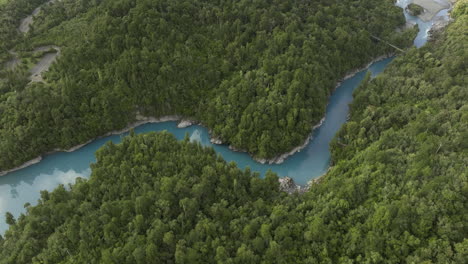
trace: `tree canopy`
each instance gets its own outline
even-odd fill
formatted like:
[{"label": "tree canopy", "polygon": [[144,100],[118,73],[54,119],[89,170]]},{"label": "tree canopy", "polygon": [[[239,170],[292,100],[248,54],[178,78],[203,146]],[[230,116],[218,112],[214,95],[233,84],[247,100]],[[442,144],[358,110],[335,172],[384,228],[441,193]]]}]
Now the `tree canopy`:
[{"label": "tree canopy", "polygon": [[[24,36],[16,31],[19,14],[9,18],[13,23],[0,23],[0,28],[11,33],[8,48],[15,48],[24,63],[15,70],[4,70],[0,74],[0,170],[14,167],[41,154],[57,148],[69,148],[116,129],[121,129],[134,120],[137,114],[149,116],[178,115],[199,120],[212,130],[213,135],[259,158],[271,158],[302,144],[315,124],[323,117],[328,98],[336,83],[345,73],[367,63],[374,57],[393,52],[392,48],[373,39],[369,35],[375,35],[403,47],[410,45],[415,30],[400,33],[394,30],[405,23],[402,10],[389,1],[360,0],[332,1],[327,0],[301,1],[268,0],[252,1],[84,0],[61,0],[44,6],[35,17],[30,31]],[[44,76],[45,83],[29,83],[28,76],[32,61],[24,59],[35,56],[32,52],[35,47],[52,44],[60,46],[62,51],[58,60]],[[23,15],[32,9],[14,6],[12,1],[9,7]]]},{"label": "tree canopy", "polygon": [[431,43],[419,49],[413,49],[398,58],[376,79],[368,77],[356,91],[349,122],[342,128],[332,143],[333,168],[304,195],[280,193],[277,175],[269,172],[263,180],[248,169],[242,171],[232,163],[227,163],[211,149],[186,140],[179,142],[168,133],[132,134],[117,145],[109,143],[100,149],[89,180],[79,180],[69,187],[61,186],[51,192],[43,191],[38,206],[26,206],[27,213],[15,219],[10,213],[5,216],[11,227],[0,241],[0,263],[302,263],[465,263],[468,252],[468,182],[467,178],[468,150],[467,66],[468,62],[466,24],[468,20],[467,1],[460,1],[452,13],[455,21]]},{"label": "tree canopy", "polygon": [[93,165],[90,180],[81,180],[69,187],[61,186],[52,192],[43,191],[38,206],[27,206],[27,213],[15,219],[10,215],[5,216],[11,227],[0,241],[0,263],[290,263],[464,263],[468,250],[467,229],[468,215],[467,152],[468,110],[465,103],[467,95],[467,62],[465,24],[468,20],[466,9],[458,8],[453,11],[455,21],[436,41],[399,57],[376,79],[368,77],[356,91],[349,122],[342,128],[332,144],[333,166],[327,175],[307,193],[289,195],[280,191],[277,176],[269,172],[263,180],[248,169],[242,171],[233,163],[227,163],[211,149],[186,140],[179,142],[167,132],[127,136],[120,145],[108,143],[97,152],[97,162]]}]

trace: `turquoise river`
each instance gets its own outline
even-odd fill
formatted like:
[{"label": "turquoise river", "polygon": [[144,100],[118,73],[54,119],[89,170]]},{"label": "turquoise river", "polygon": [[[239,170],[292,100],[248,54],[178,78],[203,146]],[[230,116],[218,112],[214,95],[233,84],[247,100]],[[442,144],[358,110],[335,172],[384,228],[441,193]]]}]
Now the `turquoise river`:
[{"label": "turquoise river", "polygon": [[[192,141],[197,141],[206,146],[212,146],[225,160],[236,162],[240,168],[250,167],[252,171],[256,171],[262,174],[271,169],[280,176],[288,176],[293,178],[297,184],[304,185],[310,180],[323,175],[328,169],[330,162],[329,143],[347,118],[349,110],[348,106],[352,101],[352,93],[359,85],[367,71],[371,71],[372,75],[375,76],[384,70],[393,58],[388,58],[377,62],[343,82],[332,95],[326,110],[326,117],[322,125],[312,132],[309,144],[301,151],[291,156],[281,164],[261,164],[255,161],[247,154],[232,151],[225,145],[214,145],[210,143],[208,129],[197,125],[181,129],[177,128],[177,122],[152,123],[139,126],[134,129],[136,133],[167,130],[181,140],[187,132]],[[60,184],[68,185],[75,182],[77,177],[89,178],[90,172],[90,164],[95,162],[94,152],[109,140],[118,143],[127,133],[98,139],[71,153],[60,152],[44,156],[40,162],[20,170],[6,174],[0,178],[0,234],[4,233],[8,227],[4,220],[5,213],[10,212],[16,217],[25,212],[24,203],[35,205],[40,197],[40,190],[46,190],[51,191]],[[405,14],[408,21],[418,24],[420,31],[414,42],[415,47],[420,47],[426,42],[427,34],[433,22],[423,22],[417,18]],[[407,0],[401,0],[396,4],[403,7],[407,5]],[[438,14],[446,19],[447,10]]]}]

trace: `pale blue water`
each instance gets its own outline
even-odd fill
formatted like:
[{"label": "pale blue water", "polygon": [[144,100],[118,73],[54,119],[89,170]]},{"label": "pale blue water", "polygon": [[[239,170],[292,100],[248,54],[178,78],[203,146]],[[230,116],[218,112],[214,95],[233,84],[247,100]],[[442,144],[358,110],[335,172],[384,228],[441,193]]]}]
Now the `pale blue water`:
[{"label": "pale blue water", "polygon": [[[173,134],[179,139],[183,139],[187,132],[192,140],[197,141],[206,146],[212,146],[225,160],[236,162],[240,168],[250,167],[252,171],[257,171],[263,175],[269,168],[280,176],[290,176],[299,184],[304,185],[310,180],[323,174],[328,170],[330,159],[329,143],[342,124],[346,121],[349,109],[348,105],[352,100],[352,93],[364,78],[367,70],[358,73],[353,77],[343,82],[332,95],[326,111],[326,118],[322,125],[313,131],[310,143],[300,152],[290,157],[283,164],[263,165],[253,160],[249,154],[231,151],[226,145],[214,145],[210,143],[208,130],[201,126],[193,126],[182,129],[177,128],[177,122],[167,122],[142,125],[134,129],[136,133],[167,130]],[[1,217],[8,211],[17,216],[24,211],[23,205],[27,202],[34,204],[40,197],[40,190],[53,190],[57,185],[73,183],[77,177],[89,178],[90,172],[89,165],[95,161],[95,151],[110,140],[117,144],[125,134],[112,136],[96,140],[80,149],[71,153],[61,152],[45,156],[41,162],[15,172],[10,173],[0,178],[0,213]],[[374,76],[382,71],[393,58],[389,58],[373,64],[368,68]],[[0,233],[4,232],[7,226],[2,219],[0,226]]]},{"label": "pale blue water", "polygon": [[[424,45],[427,41],[429,31],[437,19],[443,19],[448,20],[448,9],[444,9],[437,13],[435,17],[430,21],[425,22],[417,17],[409,15],[407,12],[403,12],[407,21],[418,25],[419,29],[418,35],[416,37],[414,41],[414,45],[419,48]],[[397,0],[396,5],[404,9],[409,4],[413,2],[412,0]],[[437,0],[435,1],[443,4],[447,4],[446,0]]]},{"label": "pale blue water", "polygon": [[[236,162],[240,168],[250,167],[252,171],[257,171],[263,175],[269,168],[280,176],[291,176],[297,184],[305,185],[309,180],[319,177],[327,171],[330,161],[329,143],[339,129],[346,121],[354,89],[358,86],[369,69],[374,77],[384,70],[393,58],[389,58],[373,64],[367,69],[358,73],[353,77],[343,82],[332,95],[326,110],[326,118],[322,125],[312,133],[312,139],[302,151],[293,155],[280,165],[263,165],[256,162],[246,153],[232,152],[226,145],[212,145],[209,140],[208,130],[200,126],[194,126],[183,129],[178,129],[175,122],[168,122],[152,124],[146,124],[135,128],[135,133],[141,133],[166,130],[172,133],[179,139],[183,139],[187,132],[192,140],[197,141],[206,146],[212,146],[225,160]],[[110,139],[117,144],[126,133],[99,139],[72,153],[57,153],[45,156],[43,160],[39,163],[9,174],[0,177],[0,234],[3,234],[8,227],[4,221],[4,214],[9,211],[16,217],[25,211],[23,205],[28,202],[34,205],[40,197],[40,190],[46,190],[51,191],[60,184],[66,184],[74,183],[77,177],[89,178],[90,172],[89,165],[95,161],[94,152]],[[424,44],[427,38],[427,31],[433,22],[422,22],[418,19],[405,14],[408,20],[417,22],[421,30],[414,42],[415,46],[419,47]],[[405,7],[407,0],[402,0],[400,4]]]}]

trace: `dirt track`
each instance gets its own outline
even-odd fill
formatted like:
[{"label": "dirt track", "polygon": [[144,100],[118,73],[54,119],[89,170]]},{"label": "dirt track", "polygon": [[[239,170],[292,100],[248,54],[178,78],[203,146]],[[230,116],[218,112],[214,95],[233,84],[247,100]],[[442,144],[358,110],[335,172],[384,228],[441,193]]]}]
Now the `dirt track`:
[{"label": "dirt track", "polygon": [[[60,54],[61,50],[58,46],[50,45],[35,48],[33,52],[46,52],[52,49],[56,51],[46,53],[39,61],[30,71],[31,75],[30,78],[32,82],[44,82],[42,75],[42,73],[47,71],[51,65],[56,59]],[[25,18],[21,20],[18,30],[23,33],[29,32],[30,26],[33,22],[34,17],[41,11],[41,6],[40,6],[33,10],[32,14]],[[21,62],[17,55],[14,51],[10,51],[11,54],[15,56],[15,58],[7,62],[5,65],[9,70],[17,66]],[[55,2],[55,0],[51,0],[46,3],[46,5]]]},{"label": "dirt track", "polygon": [[[29,32],[30,28],[30,26],[33,22],[33,17],[40,13],[41,7],[42,6],[40,6],[33,10],[32,14],[25,18],[21,20],[18,30],[22,33],[26,33]],[[51,0],[44,4],[46,5],[55,2],[55,0]]]},{"label": "dirt track", "polygon": [[42,7],[37,7],[37,8],[33,10],[32,14],[25,18],[21,20],[20,26],[19,27],[19,31],[23,33],[25,33],[29,32],[30,28],[30,24],[31,25],[33,21],[33,17],[37,15],[40,12],[41,8]]},{"label": "dirt track", "polygon": [[36,52],[41,52],[48,51],[54,48],[55,52],[46,53],[40,60],[30,71],[31,75],[30,78],[32,82],[42,82],[44,81],[42,75],[42,73],[47,71],[50,67],[52,64],[60,54],[60,48],[56,46],[50,45],[49,46],[45,46],[39,47],[34,50]]}]

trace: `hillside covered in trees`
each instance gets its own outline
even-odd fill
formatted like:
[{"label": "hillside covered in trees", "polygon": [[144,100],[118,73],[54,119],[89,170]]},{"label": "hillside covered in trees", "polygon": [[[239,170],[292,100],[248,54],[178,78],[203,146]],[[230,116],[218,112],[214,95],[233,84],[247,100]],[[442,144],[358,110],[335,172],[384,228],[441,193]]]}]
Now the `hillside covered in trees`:
[{"label": "hillside covered in trees", "polygon": [[[323,116],[328,97],[338,80],[347,72],[369,62],[374,57],[393,52],[392,48],[369,37],[374,35],[403,47],[410,45],[415,29],[399,33],[395,30],[406,23],[402,11],[390,1],[359,0],[333,1],[326,0],[302,1],[268,0],[242,1],[94,0],[62,0],[44,5],[35,17],[28,33],[24,35],[15,30],[21,18],[43,1],[9,1],[1,7],[0,31],[9,33],[2,35],[2,54],[0,61],[6,62],[13,55],[6,51],[15,49],[23,63],[13,70],[4,68],[0,73],[0,170],[12,168],[43,153],[59,148],[69,148],[116,129],[120,129],[135,120],[136,115],[159,116],[176,114],[201,121],[212,130],[213,135],[238,148],[248,151],[258,158],[270,158],[303,143],[313,127]],[[29,71],[36,55],[32,51],[40,45],[58,45],[62,51],[57,61],[43,77],[46,82],[29,82]]]},{"label": "hillside covered in trees", "polygon": [[466,50],[468,14],[467,2],[463,1],[454,10],[452,16],[455,20],[437,40],[419,49],[413,49],[396,59],[383,74],[371,81],[369,77],[356,92],[350,120],[341,130],[332,145],[334,165],[326,176],[305,195],[288,195],[279,191],[277,177],[270,172],[263,180],[248,170],[242,172],[233,164],[226,164],[213,150],[188,141],[178,142],[168,133],[153,133],[127,137],[120,145],[108,144],[99,150],[90,181],[80,180],[68,190],[62,186],[51,192],[44,192],[38,206],[27,206],[28,213],[16,219],[7,215],[10,228],[0,242],[0,263],[99,263],[407,263],[466,263],[468,251],[468,183],[467,179],[468,149],[467,67],[468,55]]}]

